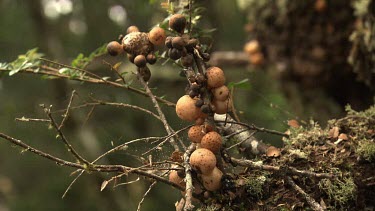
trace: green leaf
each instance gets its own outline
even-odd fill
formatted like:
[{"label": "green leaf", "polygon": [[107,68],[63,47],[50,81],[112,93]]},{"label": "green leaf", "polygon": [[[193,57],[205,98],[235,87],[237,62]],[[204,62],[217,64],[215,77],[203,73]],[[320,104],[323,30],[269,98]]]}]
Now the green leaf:
[{"label": "green leaf", "polygon": [[17,59],[7,65],[7,69],[9,69],[10,70],[9,75],[11,76],[15,74],[24,69],[36,67],[38,67],[40,63],[40,61],[39,59],[44,55],[42,54],[37,52],[37,47],[26,52],[27,53],[23,55],[19,55]]},{"label": "green leaf", "polygon": [[228,85],[228,87],[229,89],[234,88],[246,89],[250,89],[251,86],[248,78],[244,79],[238,82],[230,82]]}]

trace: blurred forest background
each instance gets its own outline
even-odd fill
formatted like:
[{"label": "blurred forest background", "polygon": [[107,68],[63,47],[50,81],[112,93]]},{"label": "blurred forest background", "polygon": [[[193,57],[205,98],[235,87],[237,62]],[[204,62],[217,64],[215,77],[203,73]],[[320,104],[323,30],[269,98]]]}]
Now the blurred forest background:
[{"label": "blurred forest background", "polygon": [[[241,121],[284,132],[288,126],[288,120],[295,119],[302,123],[312,118],[324,126],[327,119],[338,118],[344,116],[344,105],[349,104],[356,110],[364,110],[374,103],[374,69],[375,29],[374,19],[375,2],[370,0],[347,1],[337,0],[311,0],[307,1],[291,0],[240,0],[236,1],[218,0],[203,0],[197,2],[208,9],[202,15],[201,28],[217,28],[212,34],[212,52],[223,52],[222,57],[233,51],[239,63],[220,63],[226,73],[229,82],[236,82],[248,78],[249,86],[235,90],[234,99]],[[125,34],[128,26],[135,25],[145,32],[169,15],[160,6],[161,1],[153,0],[26,0],[0,0],[0,62],[10,62],[30,49],[37,47],[50,59],[69,65],[80,52],[86,55],[105,43],[117,39],[119,34]],[[100,193],[100,185],[107,175],[93,174],[83,176],[72,188],[65,198],[60,198],[73,178],[69,176],[73,169],[57,166],[53,163],[30,153],[23,153],[0,140],[0,210],[135,210],[150,182],[138,182],[113,189],[108,188]],[[43,117],[44,113],[39,104],[52,105],[55,110],[66,108],[72,89],[78,92],[78,101],[82,102],[92,94],[95,98],[138,105],[152,109],[149,99],[122,90],[58,79],[54,80],[43,80],[37,75],[16,74],[14,77],[0,77],[0,131],[61,157],[67,157],[66,149],[55,141],[55,134],[42,123],[31,123],[14,121],[24,116],[32,118]],[[65,130],[71,141],[84,155],[92,159],[104,152],[114,144],[141,137],[163,135],[163,127],[156,121],[140,113],[114,108],[101,107],[95,109],[93,115],[86,121],[90,108],[74,111]],[[179,77],[179,67],[158,64],[151,67],[152,75],[150,86],[156,88],[155,93],[175,102],[185,89],[184,79]],[[174,210],[174,203],[181,197],[179,192],[161,184],[153,189],[143,205],[143,210]],[[254,65],[241,61],[247,56],[243,51],[245,43],[254,39],[259,40],[264,58],[262,65]],[[103,59],[114,64],[118,60],[103,56],[87,68],[104,76],[110,69],[102,63]],[[186,124],[177,119],[173,109],[164,107],[167,117],[175,129],[182,128]],[[109,156],[107,162],[112,163],[130,162],[131,158],[125,151]],[[280,136],[264,135],[257,137],[266,142],[281,146]],[[123,68],[135,69],[124,56]]]}]

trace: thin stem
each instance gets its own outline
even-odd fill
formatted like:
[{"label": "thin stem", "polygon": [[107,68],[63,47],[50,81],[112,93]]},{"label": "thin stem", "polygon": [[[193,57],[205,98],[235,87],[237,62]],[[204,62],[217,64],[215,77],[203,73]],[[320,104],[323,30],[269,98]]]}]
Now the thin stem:
[{"label": "thin stem", "polygon": [[190,145],[184,154],[184,157],[183,155],[184,160],[185,174],[186,174],[185,179],[186,184],[185,191],[186,189],[185,197],[185,201],[184,210],[186,211],[191,210],[195,207],[194,206],[192,203],[192,196],[194,188],[193,184],[192,175],[192,169],[189,162],[190,158],[190,156],[195,149],[196,147],[196,143],[195,145],[194,143]]},{"label": "thin stem", "polygon": [[58,130],[62,130],[61,129],[64,125],[65,122],[68,118],[69,113],[73,99],[76,93],[75,89],[74,91],[73,89],[70,100],[69,101],[68,106],[67,106],[65,114],[63,115],[63,119],[59,126],[58,125]]},{"label": "thin stem", "polygon": [[87,165],[90,165],[90,163],[78,154],[71,144],[69,143],[64,134],[60,128],[57,124],[52,116],[50,109],[50,108],[43,107],[45,112],[51,121],[51,124],[55,129],[58,133],[58,134],[65,145],[70,153],[72,153],[74,157],[78,159],[78,161],[79,161]]},{"label": "thin stem", "polygon": [[142,210],[141,209],[141,207],[145,199],[145,198],[151,190],[156,184],[158,182],[154,181],[149,187],[148,189],[144,194],[138,205],[137,210],[138,211]]},{"label": "thin stem", "polygon": [[300,187],[293,181],[291,177],[287,176],[286,177],[286,182],[297,192],[303,196],[310,206],[314,211],[322,211],[324,210],[319,203],[318,203]]},{"label": "thin stem", "polygon": [[262,163],[256,162],[249,160],[242,159],[238,159],[231,157],[225,153],[224,152],[223,158],[227,161],[235,165],[237,165],[254,169],[270,171],[277,172],[284,172],[291,175],[306,176],[318,178],[327,178],[331,179],[334,178],[334,175],[329,173],[317,173],[305,170],[299,170],[293,167],[283,167],[267,165],[263,165]]},{"label": "thin stem", "polygon": [[[164,127],[169,135],[173,133],[173,132],[168,122],[167,121],[165,116],[159,105],[159,104],[156,99],[152,92],[148,86],[148,85],[143,79],[139,72],[138,73],[138,78],[141,83],[143,86],[147,94],[151,99],[156,109],[161,121],[162,121]],[[173,137],[171,137],[170,140],[171,145],[173,146],[176,151],[180,151],[179,147]],[[186,151],[186,148],[182,142],[182,145],[183,147]],[[182,141],[180,141],[181,144]]]},{"label": "thin stem", "polygon": [[232,121],[229,121],[215,120],[215,122],[220,123],[224,123],[237,124],[246,127],[251,130],[256,130],[256,131],[268,133],[277,135],[285,137],[289,137],[290,136],[286,134],[281,132],[264,128],[258,127],[253,124],[250,125],[245,123]]}]

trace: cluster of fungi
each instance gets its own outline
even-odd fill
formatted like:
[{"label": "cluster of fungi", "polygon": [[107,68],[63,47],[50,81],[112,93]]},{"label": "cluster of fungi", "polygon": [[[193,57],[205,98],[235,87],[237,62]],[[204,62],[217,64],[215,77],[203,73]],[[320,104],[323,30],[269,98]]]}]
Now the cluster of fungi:
[{"label": "cluster of fungi", "polygon": [[[216,130],[214,122],[214,114],[226,114],[230,109],[230,92],[228,88],[225,84],[226,80],[223,70],[218,67],[207,67],[206,63],[209,59],[209,54],[202,51],[201,46],[197,38],[190,38],[189,34],[185,33],[188,22],[183,14],[173,14],[169,20],[169,27],[175,36],[167,36],[164,30],[159,27],[154,27],[149,33],[139,32],[138,28],[134,26],[129,27],[126,36],[120,36],[119,41],[113,41],[108,44],[107,49],[108,53],[113,56],[126,52],[130,61],[137,66],[138,74],[147,82],[150,78],[150,71],[147,66],[147,63],[151,65],[156,62],[156,58],[153,52],[156,45],[160,46],[164,44],[168,49],[168,55],[170,59],[178,62],[182,66],[188,82],[188,86],[185,94],[176,102],[176,112],[178,117],[184,121],[196,123],[188,129],[188,138],[194,145],[194,149],[191,154],[189,163],[193,171],[193,183],[196,195],[203,193],[202,186],[209,191],[215,191],[220,190],[223,173],[217,165],[217,161],[220,157],[220,150],[222,147],[222,137]],[[185,175],[184,171],[171,170],[169,174],[169,180],[174,183],[184,188],[186,184],[184,180]],[[196,71],[194,67],[195,63],[197,66]]]}]

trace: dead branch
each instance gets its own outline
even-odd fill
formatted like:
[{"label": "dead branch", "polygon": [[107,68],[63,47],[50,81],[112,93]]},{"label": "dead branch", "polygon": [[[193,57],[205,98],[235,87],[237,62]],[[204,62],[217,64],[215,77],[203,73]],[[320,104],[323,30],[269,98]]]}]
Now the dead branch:
[{"label": "dead branch", "polygon": [[253,169],[263,170],[277,172],[283,172],[290,175],[307,176],[321,179],[322,178],[327,178],[332,179],[336,176],[335,175],[328,173],[317,173],[306,170],[299,170],[293,167],[281,167],[277,166],[265,165],[261,162],[256,162],[249,160],[241,159],[237,159],[229,156],[228,154],[224,153],[224,159],[228,162],[232,163],[232,164],[250,168]]},{"label": "dead branch", "polygon": [[51,121],[51,124],[57,132],[62,141],[65,145],[70,153],[79,161],[87,165],[90,165],[90,163],[80,155],[78,153],[68,141],[61,129],[57,124],[53,117],[52,116],[50,108],[47,108],[43,105],[44,112],[46,113],[48,117]]},{"label": "dead branch", "polygon": [[291,177],[287,176],[285,178],[287,183],[297,192],[301,194],[305,199],[313,210],[317,211],[321,211],[325,210],[319,205],[321,204],[318,203],[309,195],[300,187],[293,181]]},{"label": "dead branch", "polygon": [[186,191],[185,196],[185,202],[184,209],[185,211],[192,210],[194,207],[191,202],[192,200],[192,195],[194,188],[192,178],[191,172],[192,174],[192,169],[189,163],[191,153],[196,149],[196,144],[191,144],[185,152],[183,158],[184,158],[185,176],[186,187],[185,188]]},{"label": "dead branch", "polygon": [[137,210],[138,211],[142,210],[141,209],[141,206],[143,203],[145,199],[145,198],[151,190],[156,184],[158,182],[154,181],[149,187],[148,189],[144,194],[138,205]]},{"label": "dead branch", "polygon": [[[165,116],[158,103],[155,97],[152,92],[148,86],[148,85],[143,79],[139,72],[138,74],[138,78],[141,83],[145,89],[147,94],[151,99],[155,107],[164,126],[166,131],[167,131],[168,135],[175,133],[167,121]],[[169,138],[170,142],[176,151],[180,151],[179,146],[178,146],[174,137]],[[182,146],[185,151],[186,149],[186,147],[181,140],[177,137],[177,139]]]}]

